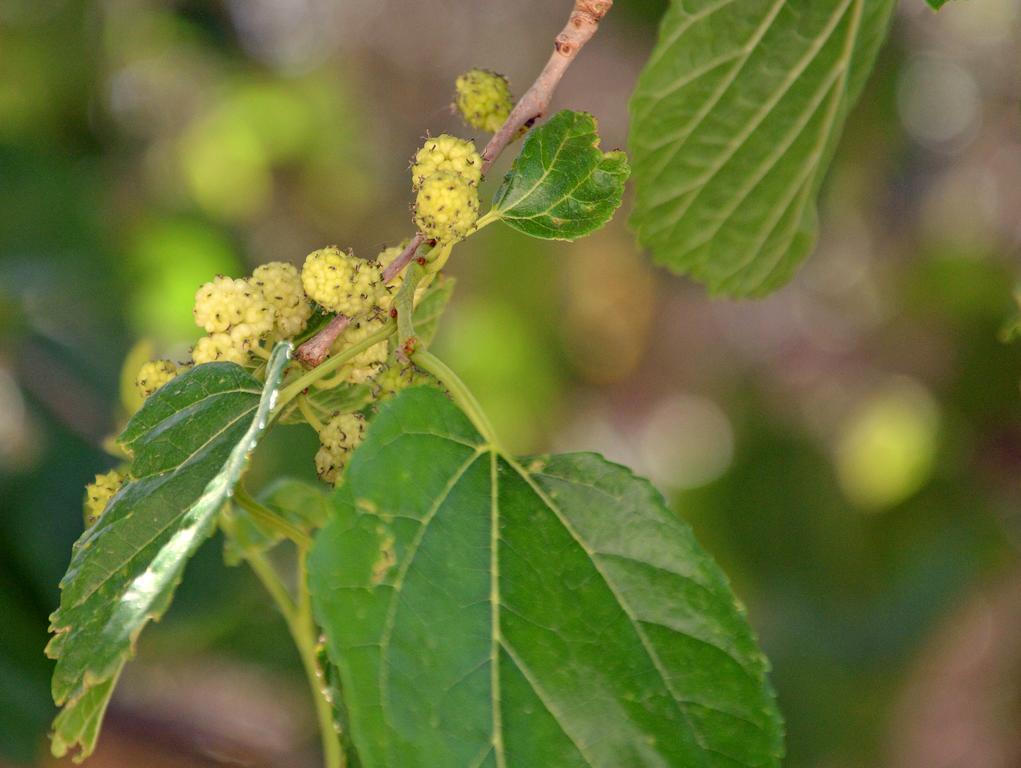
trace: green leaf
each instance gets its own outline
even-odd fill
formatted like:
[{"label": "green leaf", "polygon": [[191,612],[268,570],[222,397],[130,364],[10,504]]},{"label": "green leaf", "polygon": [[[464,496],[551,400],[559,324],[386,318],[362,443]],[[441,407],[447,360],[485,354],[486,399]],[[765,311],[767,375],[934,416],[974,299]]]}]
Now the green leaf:
[{"label": "green leaf", "polygon": [[[372,388],[366,384],[343,383],[328,389],[318,389],[312,388],[305,396],[322,419],[328,419],[331,415],[339,413],[349,413],[360,410],[372,401]],[[283,424],[304,424],[308,422],[295,404],[285,409],[279,418],[279,422]]]},{"label": "green leaf", "polygon": [[782,0],[673,0],[661,26],[659,40],[642,74],[630,105],[632,122],[630,136],[637,196],[632,222],[642,245],[651,250],[657,263],[706,283],[712,292],[734,295],[763,295],[787,282],[814,245],[817,233],[816,197],[850,107],[856,101],[887,31],[894,0],[823,0],[793,4]]},{"label": "green leaf", "polygon": [[180,376],[149,398],[125,429],[119,441],[133,453],[132,479],[116,494],[101,517],[75,544],[69,568],[61,583],[61,604],[51,617],[52,638],[46,652],[56,661],[52,682],[53,700],[64,707],[54,722],[52,750],[58,757],[77,747],[79,761],[92,753],[104,712],[119,672],[133,652],[137,637],[148,621],[160,618],[169,605],[188,559],[214,531],[218,512],[245,469],[250,454],[264,430],[291,348],[283,343],[273,351],[264,387],[240,367],[226,362],[198,366]]},{"label": "green leaf", "polygon": [[433,389],[411,389],[381,409],[347,471],[345,483],[335,496],[336,516],[318,535],[310,560],[310,582],[317,617],[326,634],[329,654],[340,670],[354,742],[365,768],[591,766],[778,766],[782,750],[782,728],[767,678],[767,664],[722,573],[649,483],[593,454],[540,457],[519,463],[495,451],[450,400]]},{"label": "green leaf", "polygon": [[519,155],[494,198],[493,210],[507,225],[536,238],[571,240],[587,235],[607,223],[620,204],[625,183],[630,173],[626,156],[621,150],[604,153],[600,150],[596,122],[592,115],[565,110],[530,132]]},{"label": "green leaf", "polygon": [[[260,494],[259,501],[282,519],[297,529],[309,534],[326,523],[330,516],[331,508],[323,487],[292,478],[281,478],[273,483]],[[225,560],[230,565],[239,565],[244,559],[244,554],[251,551],[262,552],[272,548],[283,540],[284,536],[280,529],[271,527],[247,512],[241,504],[236,504],[231,511],[234,519],[230,534],[224,541]]]},{"label": "green leaf", "polygon": [[448,306],[456,284],[455,278],[438,273],[418,301],[414,313],[414,322],[416,336],[421,344],[428,346],[435,337],[441,319]]},{"label": "green leaf", "polygon": [[933,10],[938,10],[948,3],[950,0],[925,0]]}]

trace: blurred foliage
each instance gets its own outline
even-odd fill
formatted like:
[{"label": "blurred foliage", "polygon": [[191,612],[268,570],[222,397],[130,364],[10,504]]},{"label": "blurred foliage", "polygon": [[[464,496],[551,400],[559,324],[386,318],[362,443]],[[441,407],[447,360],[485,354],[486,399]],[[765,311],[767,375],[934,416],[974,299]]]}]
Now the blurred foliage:
[{"label": "blurred foliage", "polygon": [[[777,295],[758,303],[713,303],[697,289],[652,268],[619,222],[579,245],[534,242],[495,226],[468,242],[451,263],[459,278],[454,307],[440,329],[436,350],[465,376],[513,450],[596,449],[655,478],[731,576],[775,665],[773,678],[788,721],[790,767],[885,765],[898,736],[891,717],[922,653],[963,603],[1017,574],[1021,464],[1021,344],[1005,345],[998,334],[1016,314],[1018,192],[1021,188],[1014,64],[1021,10],[1013,0],[950,4],[938,15],[907,1],[859,107],[852,115],[823,196],[821,244],[797,279]],[[406,160],[424,133],[458,130],[447,110],[454,75],[472,65],[506,70],[519,89],[541,62],[561,11],[543,0],[528,0],[501,17],[507,29],[493,37],[496,0],[459,5],[456,24],[434,2],[306,0],[298,6],[253,0],[103,0],[5,0],[0,9],[0,616],[0,757],[30,764],[41,752],[50,716],[45,623],[80,525],[83,484],[117,462],[100,448],[119,423],[121,362],[140,338],[161,354],[180,359],[197,335],[189,314],[194,288],[217,271],[236,275],[270,258],[297,261],[314,248],[333,242],[367,254],[410,233]],[[152,664],[239,663],[302,684],[283,629],[245,570],[227,568],[215,542],[200,551],[165,622],[144,636],[138,669],[111,711],[112,735],[132,729]],[[627,97],[667,0],[620,3],[564,83],[557,106],[596,110],[607,147],[623,144]],[[254,492],[282,472],[312,480],[314,440],[306,428],[286,427],[272,432],[248,479]],[[918,76],[930,62],[937,55],[954,89]],[[307,750],[315,734],[297,729],[293,750]],[[1004,680],[997,696],[1018,695],[1021,680]]]}]

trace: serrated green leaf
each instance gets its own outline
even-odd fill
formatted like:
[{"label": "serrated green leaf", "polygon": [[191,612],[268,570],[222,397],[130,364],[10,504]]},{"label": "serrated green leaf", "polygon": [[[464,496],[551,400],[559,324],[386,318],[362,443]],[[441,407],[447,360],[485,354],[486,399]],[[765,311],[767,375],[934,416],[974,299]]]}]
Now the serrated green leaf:
[{"label": "serrated green leaf", "polygon": [[76,748],[78,761],[92,753],[107,703],[120,670],[132,654],[137,637],[146,624],[161,617],[169,605],[188,559],[215,528],[217,513],[246,467],[248,458],[264,430],[291,347],[283,343],[276,348],[268,365],[265,387],[235,364],[219,363],[198,366],[175,379],[149,398],[125,429],[120,442],[133,452],[132,479],[114,496],[98,522],[76,542],[69,568],[61,583],[61,604],[51,617],[52,638],[46,652],[56,660],[52,683],[53,700],[64,707],[53,723],[52,752],[61,755]]},{"label": "serrated green leaf", "polygon": [[660,28],[660,37],[632,98],[630,144],[637,194],[632,223],[641,242],[660,264],[705,283],[712,292],[741,296],[765,294],[787,282],[814,245],[817,233],[816,196],[848,112],[861,91],[887,29],[895,0],[825,0],[796,4],[781,0],[673,0]]},{"label": "serrated green leaf", "polygon": [[570,766],[778,766],[782,750],[782,728],[766,675],[766,662],[722,573],[695,541],[689,527],[668,510],[659,494],[645,481],[593,454],[532,458],[520,464],[496,452],[447,398],[433,389],[411,389],[381,409],[348,469],[344,486],[335,494],[336,517],[318,534],[309,565],[315,611],[341,675],[353,739],[365,768],[428,768]]},{"label": "serrated green leaf", "polygon": [[595,231],[608,221],[620,204],[625,183],[630,173],[626,156],[621,150],[604,153],[599,149],[599,138],[595,119],[588,114],[564,110],[530,132],[519,155],[494,198],[493,210],[505,224],[536,238],[572,240]]}]

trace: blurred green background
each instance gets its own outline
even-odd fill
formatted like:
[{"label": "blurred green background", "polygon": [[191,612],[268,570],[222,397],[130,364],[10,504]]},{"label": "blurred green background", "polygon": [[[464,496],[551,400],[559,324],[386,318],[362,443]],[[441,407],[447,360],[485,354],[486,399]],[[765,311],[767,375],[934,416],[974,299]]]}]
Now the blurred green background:
[{"label": "blurred green background", "polygon": [[[450,269],[460,278],[455,304],[444,323],[438,349],[476,390],[508,444],[521,451],[595,449],[653,478],[728,571],[774,664],[773,678],[789,727],[789,767],[1002,768],[1021,765],[1021,574],[1017,559],[1021,490],[1021,347],[999,342],[1019,276],[1021,5],[1014,0],[961,1],[934,15],[918,0],[904,0],[870,86],[850,122],[822,201],[823,235],[817,252],[791,285],[764,301],[711,301],[699,287],[652,268],[626,229],[626,215],[580,244],[544,244],[492,226],[457,250]],[[503,71],[520,93],[538,71],[570,3],[545,0],[176,0],[0,0],[0,765],[49,765],[44,738],[50,717],[45,623],[81,522],[82,485],[114,464],[100,444],[116,427],[121,363],[137,339],[180,359],[198,334],[189,317],[194,288],[217,272],[239,276],[268,259],[299,261],[312,249],[334,242],[367,255],[410,234],[408,160],[426,132],[463,131],[448,109],[455,75],[474,65]],[[213,543],[195,560],[168,618],[145,633],[112,706],[93,766],[316,765],[316,734],[296,658],[281,623],[246,572],[227,568]],[[628,94],[648,53],[665,1],[621,0],[558,91],[555,106],[589,110],[600,118],[605,147],[626,145]],[[254,487],[278,471],[312,477],[313,433],[295,426],[279,430],[256,463]]]}]

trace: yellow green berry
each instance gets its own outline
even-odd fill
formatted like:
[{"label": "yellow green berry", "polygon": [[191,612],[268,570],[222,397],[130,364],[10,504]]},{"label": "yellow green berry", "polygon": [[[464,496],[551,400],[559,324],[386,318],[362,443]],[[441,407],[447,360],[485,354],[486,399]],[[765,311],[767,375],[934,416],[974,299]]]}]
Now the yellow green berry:
[{"label": "yellow green berry", "polygon": [[481,179],[482,161],[473,142],[469,140],[465,140],[445,134],[427,139],[422,148],[417,153],[411,169],[413,188],[417,190],[429,176],[441,171],[449,171],[462,175],[469,183],[478,184]]},{"label": "yellow green berry", "polygon": [[97,474],[94,482],[87,485],[84,506],[84,520],[86,528],[91,527],[99,518],[112,498],[125,482],[125,476],[116,470],[112,470],[104,474]]},{"label": "yellow green berry", "polygon": [[193,313],[197,324],[211,334],[199,341],[193,351],[193,360],[198,364],[220,360],[226,360],[242,364],[246,362],[255,346],[273,331],[276,315],[274,307],[264,298],[259,288],[246,280],[220,276],[203,285],[197,292]]},{"label": "yellow green berry", "polygon": [[477,129],[491,133],[497,132],[509,116],[513,108],[513,100],[506,77],[496,73],[481,69],[472,69],[457,78],[455,85],[456,90],[455,103],[465,122]]},{"label": "yellow green berry", "polygon": [[[226,332],[234,325],[243,322],[253,303],[265,305],[260,296],[257,298],[250,284],[245,279],[236,279],[224,276],[219,276],[202,285],[196,293],[193,314],[197,325],[208,333]],[[263,309],[268,312],[272,310]]]},{"label": "yellow green berry", "polygon": [[143,399],[147,398],[174,378],[179,372],[177,365],[169,360],[155,360],[144,363],[136,375],[135,382],[136,390]]},{"label": "yellow green berry", "polygon": [[255,268],[250,282],[258,288],[264,299],[275,309],[275,333],[280,338],[290,338],[302,332],[312,314],[312,307],[303,289],[300,275],[296,267],[292,264],[281,262],[271,262]]},{"label": "yellow green berry", "polygon": [[315,457],[316,470],[319,477],[326,482],[338,483],[351,454],[363,439],[366,425],[365,419],[360,413],[338,414],[327,422],[319,433],[320,447]]},{"label": "yellow green berry", "polygon": [[242,365],[248,361],[249,351],[238,344],[229,333],[214,333],[199,339],[192,351],[193,362],[197,365],[213,362],[231,362]]},{"label": "yellow green berry", "polygon": [[479,201],[477,188],[458,174],[448,171],[441,171],[426,178],[418,191],[415,209],[415,222],[424,236],[442,242],[451,243],[462,239],[472,232],[479,215]]},{"label": "yellow green berry", "polygon": [[[381,370],[388,358],[388,342],[384,340],[371,346],[350,360],[345,366],[346,378],[353,383],[362,383],[367,381]],[[384,319],[377,317],[367,317],[352,322],[334,343],[332,350],[335,354],[362,341],[381,330],[385,323]]]},{"label": "yellow green berry", "polygon": [[352,253],[342,251],[334,245],[314,252],[307,257],[301,272],[302,284],[307,295],[326,309],[354,318],[370,312],[376,305],[384,289],[380,264],[355,257]]},{"label": "yellow green berry", "polygon": [[379,372],[372,378],[373,392],[377,400],[384,400],[396,395],[402,390],[415,384],[422,380],[422,376],[412,364],[402,364],[396,360],[391,359],[384,369]]}]

